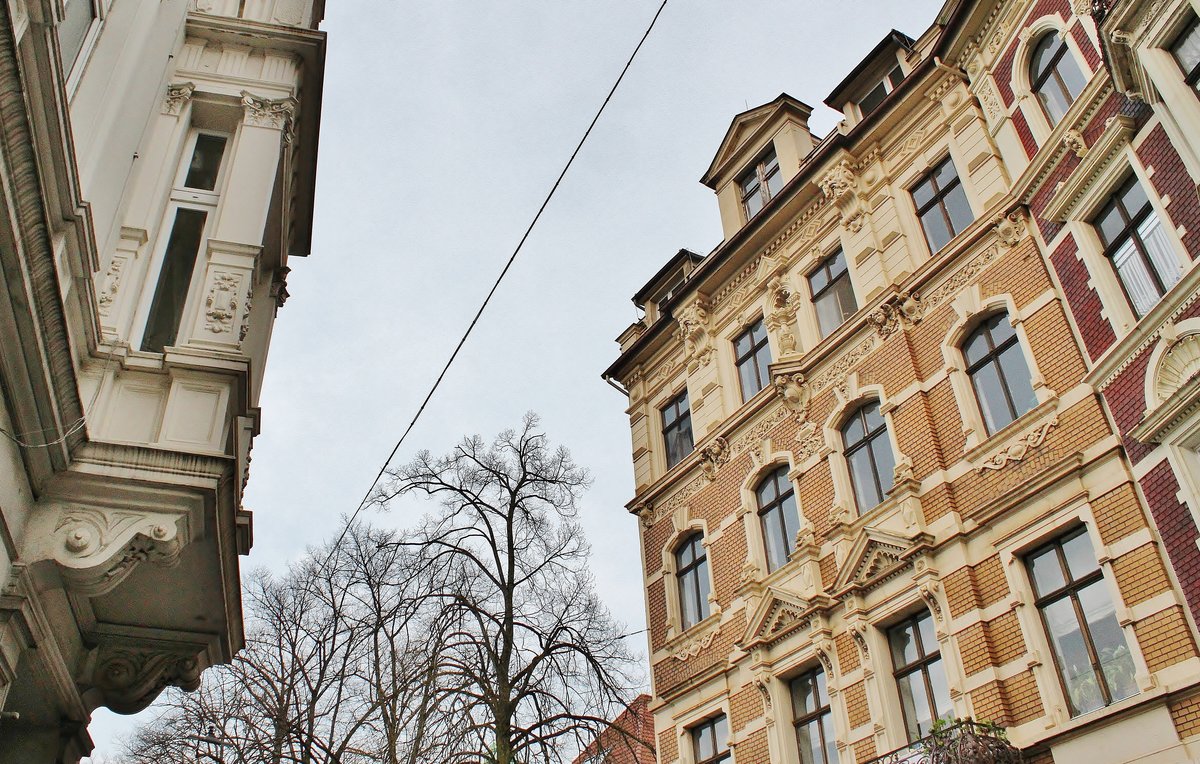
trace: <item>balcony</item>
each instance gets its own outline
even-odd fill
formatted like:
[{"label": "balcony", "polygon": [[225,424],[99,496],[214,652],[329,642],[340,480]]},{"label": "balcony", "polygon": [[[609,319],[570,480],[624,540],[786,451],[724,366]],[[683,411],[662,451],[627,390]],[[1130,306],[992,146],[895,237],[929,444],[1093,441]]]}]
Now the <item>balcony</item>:
[{"label": "balcony", "polygon": [[863,764],[1020,764],[1023,760],[1021,752],[1008,741],[1004,729],[998,725],[967,720],[961,720],[936,727],[931,734],[903,748],[870,760]]}]

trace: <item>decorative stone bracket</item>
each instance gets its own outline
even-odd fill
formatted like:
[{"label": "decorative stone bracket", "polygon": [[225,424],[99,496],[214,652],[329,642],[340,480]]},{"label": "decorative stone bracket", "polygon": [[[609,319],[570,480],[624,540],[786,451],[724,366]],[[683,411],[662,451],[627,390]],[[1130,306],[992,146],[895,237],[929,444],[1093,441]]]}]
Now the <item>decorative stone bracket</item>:
[{"label": "decorative stone bracket", "polygon": [[819,185],[824,195],[836,204],[841,214],[842,225],[854,234],[862,228],[867,212],[864,204],[858,193],[858,180],[848,159],[844,159],[819,180]]},{"label": "decorative stone bracket", "polygon": [[190,539],[190,527],[186,511],[154,511],[52,503],[37,510],[34,523],[38,526],[30,529],[31,547],[23,553],[27,561],[50,560],[55,562],[70,589],[91,596],[102,595],[114,589],[143,561],[163,566],[174,566],[178,561],[180,552]]},{"label": "decorative stone bracket", "polygon": [[92,707],[104,706],[118,713],[127,714],[137,713],[149,706],[166,687],[173,686],[191,692],[199,687],[201,671],[208,666],[202,649],[189,645],[166,644],[149,647],[130,647],[126,645],[103,644],[93,652],[88,682],[92,688],[87,694],[87,700]]},{"label": "decorative stone bracket", "polygon": [[693,300],[681,308],[677,316],[679,338],[684,342],[688,371],[693,372],[702,365],[707,365],[715,351],[713,344],[710,327],[711,307],[705,295],[697,295]]},{"label": "decorative stone bracket", "polygon": [[881,337],[888,337],[898,329],[909,327],[919,322],[923,316],[924,306],[918,293],[905,291],[895,293],[886,300],[874,311],[870,315],[869,320]]}]

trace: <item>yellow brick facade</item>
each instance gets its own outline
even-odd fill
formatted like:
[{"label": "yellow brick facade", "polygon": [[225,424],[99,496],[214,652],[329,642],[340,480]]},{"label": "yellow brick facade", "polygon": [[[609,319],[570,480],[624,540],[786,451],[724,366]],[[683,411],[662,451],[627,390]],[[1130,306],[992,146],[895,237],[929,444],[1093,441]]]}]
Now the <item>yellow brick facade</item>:
[{"label": "yellow brick facade", "polygon": [[[710,718],[727,717],[735,761],[760,763],[799,761],[789,681],[808,672],[821,672],[829,688],[829,733],[842,763],[865,762],[911,743],[888,630],[912,617],[931,625],[953,717],[998,722],[1030,761],[1071,760],[1093,740],[1102,764],[1106,739],[1133,723],[1172,731],[1151,761],[1184,761],[1200,728],[1200,659],[1188,611],[1105,403],[1086,381],[1091,365],[1041,239],[1016,195],[1023,166],[1012,166],[1005,135],[993,130],[966,72],[941,63],[951,53],[972,64],[998,54],[979,50],[981,35],[1017,35],[1023,19],[1037,18],[1035,3],[947,3],[945,25],[932,27],[905,55],[907,94],[874,125],[848,105],[848,123],[790,167],[776,144],[786,185],[756,218],[739,222],[728,195],[746,166],[806,112],[787,96],[736,118],[706,179],[720,198],[728,238],[658,305],[648,284],[646,318],[621,336],[622,353],[607,375],[628,390],[636,493],[628,508],[640,517],[659,762],[695,762],[688,730]],[[1101,707],[1082,714],[1065,684],[1032,575],[1032,556],[1079,533],[1093,561],[1089,587],[1112,603],[1112,627],[1128,655],[1130,697],[1107,697]],[[985,320],[1002,312],[1015,332],[1036,401],[1008,426],[987,432],[960,345]],[[859,406],[878,404],[895,467],[882,503],[859,507],[840,429]],[[945,247],[930,252],[909,191],[947,155],[953,162],[974,218]],[[787,563],[770,571],[754,490],[779,468],[794,492],[800,529]],[[807,277],[837,249],[845,258],[858,309],[824,338],[818,331]],[[702,535],[709,595],[698,623],[684,625],[675,548],[697,532]],[[732,342],[759,319],[769,334],[771,382],[743,403]],[[695,449],[669,468],[659,409],[686,390]],[[1085,31],[1096,25],[1063,4]]]}]

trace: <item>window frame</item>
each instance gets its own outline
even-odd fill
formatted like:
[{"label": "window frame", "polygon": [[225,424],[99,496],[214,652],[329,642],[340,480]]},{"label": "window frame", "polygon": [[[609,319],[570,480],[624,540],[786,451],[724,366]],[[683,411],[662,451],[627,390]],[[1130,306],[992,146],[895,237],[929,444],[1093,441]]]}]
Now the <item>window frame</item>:
[{"label": "window frame", "polygon": [[[1096,548],[1086,525],[1079,524],[1062,530],[1049,539],[1020,554],[1019,558],[1029,585],[1029,593],[1049,651],[1061,692],[1073,719],[1101,710],[1140,693],[1135,684],[1135,691],[1130,695],[1115,699],[1108,686],[1108,681],[1098,661],[1090,626],[1077,595],[1078,591],[1099,583],[1104,586],[1115,611],[1119,608],[1119,601],[1113,597],[1112,585],[1104,574],[1104,567],[1097,557],[1096,569],[1075,580],[1066,561],[1064,544],[1081,536],[1085,537],[1094,555]],[[1060,664],[1043,608],[1069,597],[1088,655],[1089,663],[1104,702],[1099,708],[1081,712],[1076,710]],[[1053,548],[1065,583],[1061,587],[1046,593],[1039,592],[1032,568],[1032,559]],[[1136,673],[1137,667],[1133,650],[1128,641],[1124,628],[1120,629],[1130,661]]]},{"label": "window frame", "polygon": [[[813,764],[839,764],[836,755],[836,722],[834,721],[828,683],[829,679],[822,666],[815,666],[791,676],[787,681],[788,696],[791,707],[791,719],[793,730],[793,739],[796,746],[799,763],[804,764],[805,750],[801,743],[800,736],[801,728],[815,723],[820,738],[823,761]],[[813,676],[813,685],[817,708],[801,716],[797,715],[795,684],[802,679]],[[824,701],[825,705],[820,705],[821,699],[817,677],[823,677],[822,683],[826,688]],[[823,754],[832,743],[835,750],[835,758],[831,760]]]},{"label": "window frame", "polygon": [[1164,48],[1175,62],[1180,71],[1184,76],[1183,82],[1194,89],[1200,88],[1200,56],[1190,71],[1184,71],[1177,49],[1182,41],[1193,31],[1200,32],[1200,16],[1193,10],[1189,10],[1190,19],[1185,20],[1181,28],[1173,35],[1168,43]]},{"label": "window frame", "polygon": [[[663,454],[667,470],[671,469],[684,460],[695,450],[695,440],[691,425],[690,399],[686,385],[682,390],[658,407],[660,422],[660,433],[663,440]],[[690,447],[672,461],[670,431],[683,428],[681,422],[685,421]],[[666,416],[667,409],[674,409],[675,417],[668,423]],[[680,408],[681,401],[685,404],[681,413]]]},{"label": "window frame", "polygon": [[[943,677],[947,678],[946,692],[949,697],[948,677],[946,673],[946,663],[940,651],[941,646],[935,637],[935,649],[932,654],[926,651],[920,625],[921,621],[927,619],[935,625],[933,614],[928,609],[921,609],[902,618],[887,627],[885,635],[885,641],[892,664],[892,673],[895,690],[900,701],[901,716],[904,723],[905,739],[911,744],[922,738],[920,727],[916,724],[917,738],[910,737],[910,721],[904,705],[900,682],[904,678],[919,672],[925,688],[927,702],[930,703],[931,718],[935,721],[944,717],[938,716],[932,682],[927,668],[935,662],[941,664]],[[918,654],[916,659],[901,666],[896,664],[892,639],[894,634],[902,630],[906,626],[911,626]],[[947,713],[954,714],[953,699],[949,699],[951,706]]]},{"label": "window frame", "polygon": [[[1166,285],[1153,260],[1146,249],[1146,245],[1137,229],[1153,215],[1164,228],[1171,228],[1160,214],[1151,196],[1150,190],[1136,172],[1130,172],[1121,180],[1114,184],[1100,203],[1083,222],[1091,228],[1100,245],[1100,252],[1116,282],[1136,323],[1148,315],[1169,291],[1182,278],[1182,269],[1176,274],[1176,278],[1170,285]],[[1141,315],[1114,261],[1114,255],[1118,253],[1127,240],[1132,242],[1139,261],[1150,277],[1154,288],[1158,293],[1154,305],[1149,306]],[[1106,244],[1098,222],[1110,208],[1117,211],[1122,219],[1123,227],[1116,237]],[[1145,206],[1132,217],[1120,197],[1136,184],[1146,198]],[[1176,265],[1178,265],[1178,254],[1173,241],[1169,241]]]},{"label": "window frame", "polygon": [[[974,396],[986,436],[990,437],[1003,430],[1037,407],[1039,403],[1034,379],[1035,374],[1027,359],[1021,336],[1006,309],[986,313],[976,321],[974,328],[963,337],[959,344],[959,350],[963,357],[963,367]],[[985,367],[994,364],[1000,387],[1011,418],[1009,422],[993,430],[989,426],[985,402],[974,375]],[[1015,346],[1029,375],[1030,391],[1033,401],[1031,406],[1019,412],[1014,401],[1011,385],[1001,359],[1002,354]],[[973,362],[967,361],[966,347],[979,333],[986,333],[988,350],[982,357]],[[1012,335],[997,345],[988,324],[999,317],[1003,321],[1007,321],[1012,329]]]},{"label": "window frame", "polygon": [[[776,192],[771,192],[770,183],[775,177],[780,177],[780,183],[782,188],[781,168],[777,150],[772,142],[736,180],[739,203],[744,218],[747,223],[758,215],[774,197]],[[747,201],[757,195],[761,204],[754,212],[750,211]],[[747,182],[750,178],[754,180],[755,185],[752,191],[747,190]]]},{"label": "window frame", "polygon": [[[789,561],[796,548],[795,539],[796,533],[788,533],[786,518],[786,502],[790,497],[795,511],[795,521],[797,532],[801,526],[800,510],[794,484],[789,477],[789,465],[783,463],[760,478],[754,489],[756,513],[758,519],[759,531],[762,537],[764,557],[769,573],[784,567]],[[781,534],[786,551],[784,559],[772,566],[770,537],[768,532],[769,516],[775,512],[778,530]],[[764,504],[761,489],[771,482],[775,489],[775,497]]]},{"label": "window frame", "polygon": [[[816,329],[821,340],[832,334],[859,310],[858,302],[844,249],[840,246],[824,257],[813,267],[809,269],[805,276],[810,294],[810,299],[816,319]],[[846,312],[839,299],[838,304],[844,314],[838,324],[827,329],[822,323],[819,304],[825,299],[837,299],[841,292],[834,288],[844,281],[851,303],[851,310]],[[822,272],[828,280],[820,289],[813,289],[813,277]],[[840,260],[843,268],[838,274],[833,274],[832,265]]]},{"label": "window frame", "polygon": [[[893,67],[884,72],[878,81],[855,102],[859,115],[860,120],[865,119],[882,105],[888,96],[898,88],[907,75],[898,60]],[[864,106],[864,102],[882,87],[883,94],[876,103],[868,108]],[[893,81],[892,75],[899,73],[899,77]]]},{"label": "window frame", "polygon": [[[1033,39],[1027,58],[1028,75],[1030,91],[1047,121],[1052,126],[1062,121],[1087,84],[1088,76],[1073,57],[1066,38],[1070,36],[1069,31],[1050,29]],[[1065,106],[1062,115],[1056,116],[1052,115],[1042,94],[1042,90],[1052,78],[1061,91],[1071,97]],[[1074,64],[1082,80],[1079,94],[1072,94],[1058,67],[1065,57],[1070,64]],[[1036,76],[1033,70],[1036,56],[1043,45],[1049,41],[1057,41],[1057,46],[1051,55],[1051,59],[1044,72]]]},{"label": "window frame", "polygon": [[[688,734],[691,745],[692,758],[696,764],[716,764],[733,761],[733,751],[728,747],[729,729],[728,715],[722,712],[708,717],[688,727]],[[714,755],[705,759],[700,758],[699,734],[704,730],[711,730],[712,737],[714,744]],[[723,721],[725,729],[723,741],[719,739],[718,734],[719,726]]]},{"label": "window frame", "polygon": [[[842,455],[844,459],[849,479],[850,491],[859,515],[865,514],[887,500],[888,494],[894,487],[894,471],[897,461],[896,450],[892,444],[889,424],[880,399],[870,398],[860,401],[843,416],[838,430]],[[879,501],[869,506],[865,506],[856,486],[854,462],[850,459],[852,455],[863,448],[867,449],[870,460],[873,480],[880,497]],[[871,444],[882,440],[891,452],[893,464],[892,473],[887,475],[888,488],[884,489],[874,451]],[[864,436],[853,444],[848,443],[846,431],[855,417],[860,417]],[[865,410],[873,405],[877,408],[882,424],[873,430],[868,429]]]},{"label": "window frame", "polygon": [[[700,529],[692,529],[675,542],[671,550],[671,558],[673,562],[677,602],[679,607],[679,617],[680,631],[684,632],[703,622],[713,614],[709,601],[712,592],[704,530]],[[697,616],[693,622],[688,621],[685,602],[684,579],[695,576],[695,600]],[[692,560],[686,564],[681,564],[681,556],[686,547],[690,547],[693,555]],[[702,596],[701,591],[708,588],[709,596]]]},{"label": "window frame", "polygon": [[[918,222],[931,255],[935,255],[945,249],[960,234],[976,221],[977,217],[961,175],[951,153],[945,153],[942,158],[931,164],[930,168],[919,177],[907,190],[915,210]],[[971,218],[960,229],[956,229],[948,209],[943,201],[957,188],[961,188]],[[950,238],[935,249],[925,226],[924,219],[925,214],[933,211],[935,207],[940,209],[943,221],[950,232]],[[948,163],[954,170],[954,182],[943,188],[937,184],[937,176],[940,169]],[[916,191],[929,183],[933,191],[931,198],[923,204],[917,204]]]},{"label": "window frame", "polygon": [[[732,341],[736,373],[741,394],[741,402],[745,403],[771,384],[769,366],[773,361],[770,345],[770,340],[763,317],[759,317],[744,328]],[[751,364],[758,387],[753,390],[747,389],[743,375],[743,366],[747,363]],[[739,353],[738,346],[743,338],[749,338],[750,344],[745,354]],[[761,359],[760,354],[765,350],[765,368],[760,363]],[[755,331],[761,332],[760,340],[754,341]]]}]

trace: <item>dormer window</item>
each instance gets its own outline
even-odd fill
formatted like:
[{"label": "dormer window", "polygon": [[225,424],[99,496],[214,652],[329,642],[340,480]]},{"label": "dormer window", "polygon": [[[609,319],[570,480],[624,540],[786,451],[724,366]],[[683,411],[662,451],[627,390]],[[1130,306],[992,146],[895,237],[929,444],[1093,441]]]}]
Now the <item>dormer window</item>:
[{"label": "dormer window", "polygon": [[775,148],[771,147],[739,180],[742,198],[742,204],[747,220],[752,219],[782,187],[783,181]]},{"label": "dormer window", "polygon": [[864,118],[876,109],[883,101],[900,83],[904,77],[901,67],[897,65],[871,90],[859,102],[859,108]]}]

